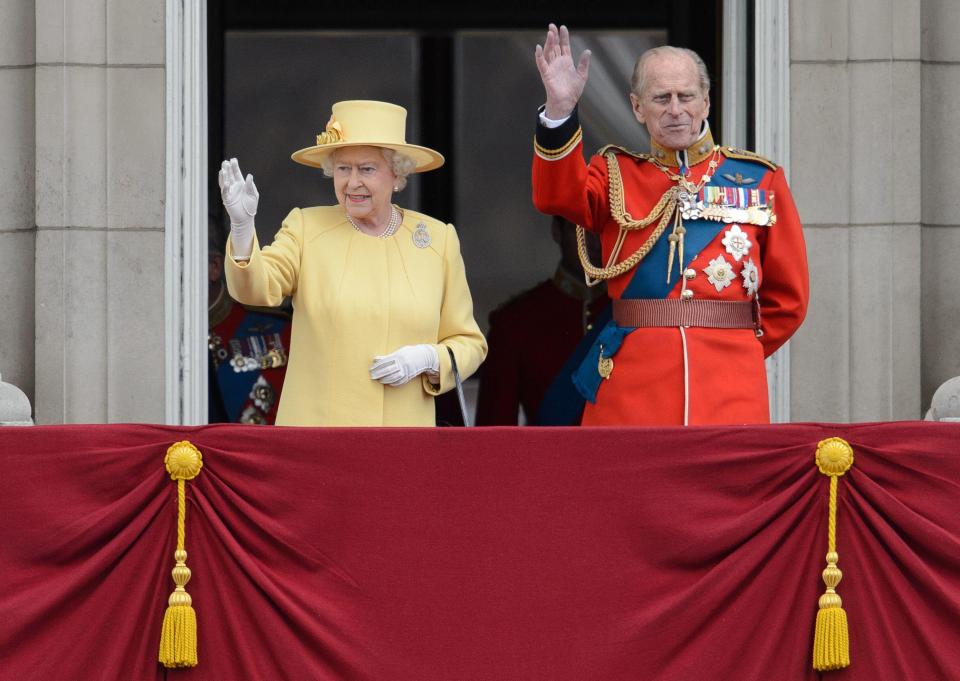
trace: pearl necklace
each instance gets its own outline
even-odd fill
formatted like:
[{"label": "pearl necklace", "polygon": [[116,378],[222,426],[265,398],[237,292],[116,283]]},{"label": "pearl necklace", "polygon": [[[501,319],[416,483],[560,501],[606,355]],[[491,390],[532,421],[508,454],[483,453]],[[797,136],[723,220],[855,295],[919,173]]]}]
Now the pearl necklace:
[{"label": "pearl necklace", "polygon": [[[376,238],[385,239],[396,233],[402,221],[402,216],[400,212],[395,206],[391,206],[391,219],[386,229],[380,234]],[[369,236],[373,236],[364,231],[353,219],[348,213],[347,218],[356,231]]]}]

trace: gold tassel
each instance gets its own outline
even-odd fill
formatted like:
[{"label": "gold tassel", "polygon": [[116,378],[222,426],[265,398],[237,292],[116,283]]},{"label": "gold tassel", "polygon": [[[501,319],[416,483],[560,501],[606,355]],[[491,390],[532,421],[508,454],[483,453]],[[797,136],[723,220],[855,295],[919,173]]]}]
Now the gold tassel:
[{"label": "gold tassel", "polygon": [[186,563],[187,553],[185,549],[185,481],[195,478],[203,466],[201,452],[190,441],[180,441],[168,447],[164,463],[172,479],[177,481],[178,504],[177,527],[177,546],[174,557],[176,563],[172,573],[175,589],[169,598],[162,629],[158,659],[166,668],[191,667],[198,665],[197,646],[197,629],[196,614],[192,606],[192,599],[184,588],[192,574]]},{"label": "gold tassel", "polygon": [[842,607],[842,600],[835,590],[842,578],[842,572],[837,566],[839,558],[836,548],[836,524],[838,479],[852,466],[854,458],[853,448],[842,438],[829,438],[818,443],[815,461],[820,472],[830,478],[828,517],[828,552],[826,556],[827,565],[822,574],[827,589],[820,598],[815,628],[813,652],[813,668],[818,671],[827,671],[841,669],[850,665],[849,642],[847,616]]}]

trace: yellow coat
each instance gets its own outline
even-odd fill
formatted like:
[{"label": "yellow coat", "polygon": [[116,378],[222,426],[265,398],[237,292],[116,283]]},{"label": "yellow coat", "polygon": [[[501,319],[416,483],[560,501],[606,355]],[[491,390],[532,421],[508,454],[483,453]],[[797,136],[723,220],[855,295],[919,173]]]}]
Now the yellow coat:
[{"label": "yellow coat", "polygon": [[[256,241],[249,263],[235,263],[228,243],[226,275],[230,295],[247,305],[276,306],[289,294],[294,308],[290,354],[276,422],[280,425],[327,426],[435,426],[434,396],[455,387],[447,346],[453,349],[462,379],[472,375],[486,356],[487,346],[473,316],[473,306],[455,228],[427,216],[405,209],[402,225],[392,237],[381,239],[355,231],[340,205],[291,210],[272,244],[261,249]],[[386,386],[370,378],[369,369],[375,355],[386,355],[403,346],[423,343],[434,344],[440,360],[440,385],[432,385],[424,375],[400,387]],[[412,235],[421,223],[431,238],[426,248],[417,248]]]}]

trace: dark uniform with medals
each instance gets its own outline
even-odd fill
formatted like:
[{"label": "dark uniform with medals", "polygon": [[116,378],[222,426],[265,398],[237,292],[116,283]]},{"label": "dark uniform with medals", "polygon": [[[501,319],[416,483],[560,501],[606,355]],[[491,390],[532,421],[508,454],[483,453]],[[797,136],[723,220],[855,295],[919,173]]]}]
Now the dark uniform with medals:
[{"label": "dark uniform with medals", "polygon": [[291,330],[290,316],[276,309],[244,306],[229,299],[224,286],[216,301],[210,306],[208,343],[210,375],[209,386],[209,421],[254,424],[274,424],[286,369]]}]

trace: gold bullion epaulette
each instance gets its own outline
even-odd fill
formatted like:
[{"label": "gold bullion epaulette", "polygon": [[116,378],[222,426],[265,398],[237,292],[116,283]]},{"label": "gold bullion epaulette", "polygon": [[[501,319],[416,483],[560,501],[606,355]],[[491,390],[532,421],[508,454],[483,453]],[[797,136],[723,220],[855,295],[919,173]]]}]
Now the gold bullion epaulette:
[{"label": "gold bullion epaulette", "polygon": [[597,155],[602,156],[610,151],[627,155],[639,160],[648,160],[652,158],[651,154],[640,152],[632,151],[618,145],[608,144],[598,150]]},{"label": "gold bullion epaulette", "polygon": [[723,155],[728,158],[757,162],[775,171],[778,167],[777,164],[763,156],[754,152],[730,146],[723,146],[719,148]]}]

